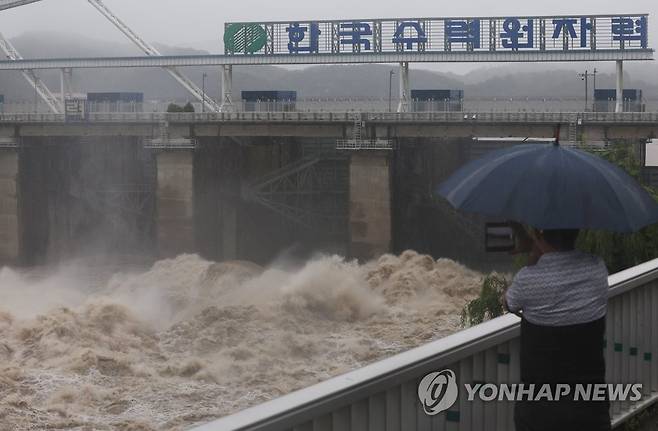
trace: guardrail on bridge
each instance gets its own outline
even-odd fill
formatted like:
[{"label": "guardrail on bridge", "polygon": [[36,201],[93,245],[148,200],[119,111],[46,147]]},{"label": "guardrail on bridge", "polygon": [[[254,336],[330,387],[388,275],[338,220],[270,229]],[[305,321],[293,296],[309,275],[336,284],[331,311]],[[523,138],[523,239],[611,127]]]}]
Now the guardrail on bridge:
[{"label": "guardrail on bridge", "polygon": [[10,113],[0,114],[0,123],[69,123],[74,124],[97,123],[205,123],[228,122],[250,123],[267,122],[311,123],[353,122],[357,117],[366,122],[401,123],[427,122],[452,124],[475,123],[505,123],[568,124],[572,123],[585,124],[626,124],[630,125],[658,123],[658,112],[601,113],[597,112],[420,112],[400,113],[378,112],[330,112],[317,111],[313,112],[234,112],[212,113],[153,113],[145,112],[89,113],[84,120],[67,121],[66,115],[43,113]]},{"label": "guardrail on bridge", "polygon": [[[466,401],[463,397],[448,411],[432,417],[426,415],[418,400],[417,387],[423,376],[430,372],[449,368],[456,372],[460,384],[481,381],[493,383],[511,383],[519,381],[519,318],[509,314],[356,370],[198,427],[195,431],[245,430],[336,431],[422,430],[513,431],[513,402],[498,402]],[[611,409],[614,427],[658,400],[658,259],[628,269],[609,277],[610,289],[606,336],[607,381],[611,383],[643,383],[643,398],[637,402],[612,402]]]}]

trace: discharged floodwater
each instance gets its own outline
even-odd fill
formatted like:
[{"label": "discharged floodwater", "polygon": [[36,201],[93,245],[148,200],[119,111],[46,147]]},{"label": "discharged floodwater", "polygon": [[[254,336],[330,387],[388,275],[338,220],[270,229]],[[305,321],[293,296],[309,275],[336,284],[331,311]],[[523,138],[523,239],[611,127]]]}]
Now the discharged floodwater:
[{"label": "discharged floodwater", "polygon": [[263,268],[247,262],[210,263],[193,254],[160,261],[144,272],[117,272],[98,287],[65,269],[50,275],[37,277],[7,268],[0,269],[0,430],[183,430],[296,390],[457,331],[462,307],[480,291],[482,275],[448,259],[433,259],[408,250],[400,256],[386,255],[363,266],[336,256],[319,257],[298,268]]}]

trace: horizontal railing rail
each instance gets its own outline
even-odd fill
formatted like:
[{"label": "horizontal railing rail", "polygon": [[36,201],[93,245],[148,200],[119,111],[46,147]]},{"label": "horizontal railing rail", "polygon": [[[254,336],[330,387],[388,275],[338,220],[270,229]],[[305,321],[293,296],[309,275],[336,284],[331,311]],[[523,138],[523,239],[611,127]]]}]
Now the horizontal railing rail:
[{"label": "horizontal railing rail", "polygon": [[[519,381],[519,349],[520,319],[509,314],[389,358],[198,427],[195,431],[252,430],[318,430],[470,430],[474,431],[513,430],[513,403],[501,401],[485,403],[480,400],[469,402],[462,396],[451,409],[433,417],[425,415],[417,397],[417,387],[421,378],[429,372],[450,368],[456,373],[458,382],[514,383]],[[635,402],[611,402],[611,412],[614,426],[621,424],[634,414],[658,400],[658,258],[610,276],[609,306],[607,320],[605,357],[607,365],[607,381],[611,383],[643,383],[642,400]]]},{"label": "horizontal railing rail", "polygon": [[0,123],[18,124],[23,123],[59,123],[76,124],[99,123],[204,123],[229,122],[242,123],[246,122],[257,123],[265,122],[308,123],[353,123],[356,117],[366,122],[403,123],[434,123],[457,124],[471,123],[494,124],[500,123],[563,124],[591,125],[604,124],[638,125],[658,123],[658,112],[597,113],[593,112],[415,112],[401,113],[379,112],[354,112],[350,111],[336,112],[315,111],[317,112],[239,112],[205,113],[96,112],[88,113],[84,119],[68,119],[64,114],[32,113],[19,114],[15,113],[0,114]]},{"label": "horizontal railing rail", "polygon": [[600,61],[648,61],[654,58],[653,49],[637,48],[628,49],[612,49],[582,50],[575,51],[553,50],[519,52],[515,51],[428,51],[420,52],[416,51],[382,52],[300,54],[296,53],[265,55],[218,55],[214,54],[173,56],[104,57],[27,59],[15,60],[0,60],[0,70],[31,70],[62,69],[160,67],[171,67],[264,65],[347,64],[381,63],[386,64],[405,62],[431,63],[440,62],[527,62]]},{"label": "horizontal railing rail", "polygon": [[[580,97],[480,97],[433,99],[413,99],[404,101],[397,98],[367,97],[300,97],[295,99],[263,100],[251,101],[236,99],[222,111],[243,112],[390,112],[395,113],[402,104],[407,106],[406,112],[548,112],[566,112],[611,113],[617,110],[616,100],[612,98],[604,100],[586,100]],[[197,113],[207,112],[200,102],[193,102],[174,100],[120,101],[89,101],[81,97],[72,99],[68,106],[69,113],[166,113],[174,106],[191,108]],[[0,102],[0,113],[51,113],[49,106],[41,100],[29,100]],[[638,99],[624,99],[621,105],[621,112],[658,112],[658,99],[642,97]]]}]

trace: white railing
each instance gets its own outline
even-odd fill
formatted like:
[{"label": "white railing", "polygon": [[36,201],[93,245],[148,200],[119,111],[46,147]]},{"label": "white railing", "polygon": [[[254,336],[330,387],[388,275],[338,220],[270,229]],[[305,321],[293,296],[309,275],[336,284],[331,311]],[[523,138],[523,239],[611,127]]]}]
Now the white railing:
[{"label": "white railing", "polygon": [[394,123],[399,122],[409,123],[490,124],[500,123],[573,124],[582,125],[605,124],[652,125],[658,124],[658,112],[595,113],[589,112],[413,112],[405,113],[371,112],[356,113],[344,112],[235,112],[213,113],[160,113],[138,112],[102,112],[88,113],[84,120],[68,120],[64,114],[35,113],[19,114],[6,113],[0,115],[0,123],[145,123],[159,123],[165,121],[172,123],[186,123],[249,122],[253,123],[272,122],[305,123],[353,123],[355,115],[368,122]]},{"label": "white railing", "polygon": [[[257,430],[315,431],[428,430],[506,431],[514,430],[513,402],[497,401],[491,402],[467,401],[462,394],[455,405],[447,411],[432,417],[425,415],[418,399],[417,389],[420,379],[428,373],[448,368],[454,371],[460,384],[476,382],[511,383],[520,381],[519,348],[520,325],[517,316],[509,314],[356,370],[198,427],[194,431]],[[607,322],[605,356],[607,365],[606,380],[612,383],[643,383],[643,398],[637,402],[612,402],[611,409],[614,427],[658,400],[658,259],[608,277],[611,286]]]},{"label": "white railing", "polygon": [[384,139],[341,139],[336,141],[336,149],[339,150],[393,150],[394,146],[392,140]]},{"label": "white railing", "polygon": [[[409,105],[411,111],[423,112],[573,112],[614,111],[615,101],[596,101],[596,107],[591,99],[587,103],[581,98],[499,97],[474,98],[446,100],[412,100]],[[236,100],[231,109],[236,112],[396,112],[400,101],[394,97],[390,101],[386,98],[350,97],[305,97],[293,100],[248,102],[244,100]],[[129,112],[166,113],[171,103],[184,107],[188,102],[179,100],[167,101],[152,100],[143,102],[99,102],[74,99],[81,102],[88,113],[112,113]],[[40,99],[26,101],[8,101],[0,104],[0,113],[46,113],[51,112],[48,106]],[[623,112],[641,111],[648,112],[658,112],[658,99],[644,99],[639,102],[626,100],[623,105]],[[200,102],[190,102],[197,113],[210,112],[203,109]]]}]

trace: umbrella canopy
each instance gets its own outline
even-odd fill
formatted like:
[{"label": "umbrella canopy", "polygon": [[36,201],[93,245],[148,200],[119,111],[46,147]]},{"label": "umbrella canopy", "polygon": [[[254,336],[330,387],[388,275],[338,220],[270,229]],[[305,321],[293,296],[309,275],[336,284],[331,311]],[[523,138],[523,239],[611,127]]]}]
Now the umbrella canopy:
[{"label": "umbrella canopy", "polygon": [[462,167],[438,188],[437,193],[444,197],[457,209],[520,222],[542,229],[597,229],[621,232],[634,232],[647,225],[658,222],[658,204],[641,185],[620,168],[599,157],[583,151],[552,144],[525,144],[493,152]]}]

